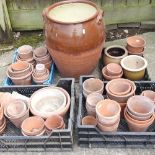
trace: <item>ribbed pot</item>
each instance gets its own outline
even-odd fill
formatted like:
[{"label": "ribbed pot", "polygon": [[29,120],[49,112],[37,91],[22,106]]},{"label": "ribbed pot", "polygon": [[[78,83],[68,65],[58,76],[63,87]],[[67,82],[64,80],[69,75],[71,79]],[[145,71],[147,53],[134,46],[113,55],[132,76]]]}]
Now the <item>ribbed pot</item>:
[{"label": "ribbed pot", "polygon": [[[62,1],[54,4],[48,7],[43,11],[44,23],[45,35],[46,45],[58,69],[63,76],[78,77],[83,74],[88,74],[92,72],[95,68],[96,67],[100,57],[104,45],[105,37],[105,29],[104,25],[102,21],[103,13],[95,4],[89,1],[83,0],[71,0],[67,1]],[[67,4],[70,3],[81,3],[88,4],[93,7],[96,8],[96,13],[91,16],[92,17],[86,18],[85,19],[85,20],[70,22],[66,22],[53,19],[49,17],[49,12],[56,7],[62,5]]]}]

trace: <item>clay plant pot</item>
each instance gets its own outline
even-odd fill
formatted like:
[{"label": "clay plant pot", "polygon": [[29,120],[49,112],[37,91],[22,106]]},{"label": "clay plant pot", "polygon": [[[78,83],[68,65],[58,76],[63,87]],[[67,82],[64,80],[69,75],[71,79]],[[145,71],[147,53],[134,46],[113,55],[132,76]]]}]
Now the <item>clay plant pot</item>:
[{"label": "clay plant pot", "polygon": [[120,65],[115,63],[110,63],[106,66],[107,72],[107,74],[110,76],[118,76],[122,73],[122,69]]},{"label": "clay plant pot", "polygon": [[29,117],[29,105],[26,101],[20,100],[12,100],[12,102],[11,102],[5,107],[4,112],[6,117],[18,128],[20,128],[22,123],[25,119]]},{"label": "clay plant pot", "polygon": [[125,109],[124,114],[124,116],[127,123],[130,131],[135,132],[143,132],[147,131],[147,130],[149,127],[154,121],[154,113],[148,120],[144,121],[138,121],[131,118],[126,111]]},{"label": "clay plant pot", "polygon": [[137,120],[146,120],[150,118],[154,113],[154,102],[150,99],[144,96],[137,95],[135,96],[134,96],[130,98],[129,99],[127,102],[127,109],[130,115],[131,112],[132,117]]},{"label": "clay plant pot", "polygon": [[47,55],[40,57],[36,57],[38,56],[34,55],[34,59],[35,59],[37,63],[41,63],[44,64],[49,62],[50,60],[51,62],[51,57],[49,53],[45,54]]},{"label": "clay plant pot", "polygon": [[155,102],[155,92],[151,90],[144,90],[141,94],[141,95],[149,98],[154,102]]},{"label": "clay plant pot", "polygon": [[103,100],[97,103],[96,108],[96,115],[98,119],[99,122],[104,125],[110,125],[116,123],[120,118],[121,107],[120,107],[119,103],[118,103],[115,101],[108,99],[104,99],[106,100]]},{"label": "clay plant pot", "polygon": [[24,120],[21,126],[22,133],[25,133],[23,134],[29,136],[33,136],[40,135],[42,132],[42,135],[45,131],[45,128],[44,121],[41,117],[37,116],[33,116],[31,117],[30,117]]},{"label": "clay plant pot", "polygon": [[88,115],[82,118],[82,125],[88,125],[97,126],[97,121],[95,117]]},{"label": "clay plant pot", "polygon": [[28,45],[24,45],[18,48],[18,56],[22,59],[28,59],[33,57],[33,50],[32,46]]},{"label": "clay plant pot", "polygon": [[144,77],[145,73],[145,69],[146,69],[148,64],[146,59],[140,56],[135,55],[131,55],[129,56],[128,56],[122,59],[121,61],[121,65],[123,69],[124,75],[127,78],[134,81],[139,80],[140,80]]},{"label": "clay plant pot", "polygon": [[103,66],[102,73],[102,74],[104,78],[105,79],[109,81],[115,79],[121,78],[123,75],[123,71],[119,74],[121,75],[115,76],[108,75],[107,70],[107,66],[105,66],[104,68]]},{"label": "clay plant pot", "polygon": [[0,104],[0,125],[1,127],[4,122],[4,108],[2,104]]},{"label": "clay plant pot", "polygon": [[145,50],[144,49],[146,43],[145,40],[141,37],[137,36],[134,36],[127,38],[127,50],[131,52],[129,53],[141,53]]},{"label": "clay plant pot", "polygon": [[1,125],[0,126],[0,135],[3,134],[6,128],[6,120],[7,119],[3,118],[3,121]]},{"label": "clay plant pot", "polygon": [[133,55],[142,56],[143,58],[144,52],[144,51],[140,53],[133,53],[129,51],[128,52],[129,55]]},{"label": "clay plant pot", "polygon": [[46,56],[48,52],[46,47],[42,46],[37,48],[34,50],[34,55],[39,58]]},{"label": "clay plant pot", "polygon": [[16,63],[11,64],[11,69],[16,72],[26,70],[28,67],[29,69],[29,64],[25,62],[18,60],[20,61],[14,62]]},{"label": "clay plant pot", "polygon": [[128,55],[128,52],[124,46],[114,45],[112,46],[110,46],[106,48],[104,52],[103,61],[105,66],[109,64],[110,63],[115,63],[120,64],[121,60]]},{"label": "clay plant pot", "polygon": [[[129,98],[135,94],[136,88],[136,84],[135,86],[134,82],[131,81],[126,79],[120,78],[119,79],[115,79],[110,81],[107,83],[106,88],[107,95],[109,99],[117,101],[119,103],[126,103]],[[117,88],[121,87],[122,83],[124,83],[124,82],[129,84],[131,86],[131,90],[126,94],[122,95],[120,94],[122,93],[118,93],[121,95],[116,95],[117,94],[116,91],[114,95],[109,89],[109,85],[112,85],[113,82],[114,84],[117,83]]]},{"label": "clay plant pot", "polygon": [[[75,1],[71,0],[69,1],[62,1],[54,4],[45,9],[44,9],[43,13],[45,30],[45,36],[47,48],[51,55],[56,65],[62,76],[69,77],[73,77],[77,78],[81,75],[89,74],[94,70],[98,63],[104,45],[105,37],[105,29],[102,18],[103,18],[103,13],[94,3],[90,1],[80,0]],[[72,6],[76,7],[78,13],[74,15],[73,22],[68,20],[72,18],[69,17],[73,15],[73,12],[67,15],[66,20],[62,19],[63,20],[54,19],[50,16],[54,10],[61,6],[60,12],[56,14],[56,16],[61,14],[65,15],[67,13],[62,9],[67,5],[69,11],[74,8]],[[81,15],[82,19],[77,19],[81,13],[80,9],[85,12],[89,11],[88,7],[92,9],[90,10],[94,10],[93,13],[88,14],[84,13],[86,16]],[[51,27],[55,27],[54,31],[50,31]],[[81,6],[78,6],[80,2]],[[85,8],[82,6],[88,6]],[[79,33],[74,34],[78,31]],[[56,35],[58,33],[59,37]]]},{"label": "clay plant pot", "polygon": [[103,81],[99,80],[101,79],[94,78],[90,78],[86,80],[83,82],[83,93],[86,98],[89,94],[90,94],[94,92],[102,94],[104,89],[104,85]]},{"label": "clay plant pot", "polygon": [[62,117],[58,115],[53,115],[49,117],[48,117],[45,122],[46,132],[49,133],[53,131],[54,130],[60,130],[64,128],[65,127],[65,123],[64,122],[63,117]]}]

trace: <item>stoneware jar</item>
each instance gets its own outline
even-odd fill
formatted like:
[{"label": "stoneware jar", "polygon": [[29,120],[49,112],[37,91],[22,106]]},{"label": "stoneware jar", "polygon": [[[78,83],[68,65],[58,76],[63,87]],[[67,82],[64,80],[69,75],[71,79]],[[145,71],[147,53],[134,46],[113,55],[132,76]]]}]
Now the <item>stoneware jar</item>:
[{"label": "stoneware jar", "polygon": [[54,4],[44,9],[43,13],[44,23],[45,35],[46,45],[58,69],[63,76],[72,77],[78,77],[83,74],[90,74],[95,68],[98,63],[104,45],[105,39],[105,28],[102,20],[103,16],[103,11],[100,10],[93,2],[84,0],[69,0],[67,1],[62,1]]}]

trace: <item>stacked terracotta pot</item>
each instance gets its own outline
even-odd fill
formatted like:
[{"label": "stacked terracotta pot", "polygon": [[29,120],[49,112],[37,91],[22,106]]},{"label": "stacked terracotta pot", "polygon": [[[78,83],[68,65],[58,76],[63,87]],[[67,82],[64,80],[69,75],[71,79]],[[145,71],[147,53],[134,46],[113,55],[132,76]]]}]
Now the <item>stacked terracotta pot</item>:
[{"label": "stacked terracotta pot", "polygon": [[4,109],[2,105],[0,103],[0,134],[3,134],[5,130],[6,126],[6,120],[4,116]]},{"label": "stacked terracotta pot", "polygon": [[130,98],[127,103],[127,106],[124,112],[124,116],[127,123],[130,131],[137,132],[143,132],[147,130],[150,125],[154,122],[154,102],[148,98],[144,96],[140,96],[138,95]]},{"label": "stacked terracotta pot", "polygon": [[114,63],[110,63],[102,69],[102,72],[104,79],[109,80],[120,78],[123,76],[123,72],[122,67],[118,64]]},{"label": "stacked terracotta pot", "polygon": [[50,69],[52,63],[52,59],[49,53],[48,52],[47,48],[43,47],[38,47],[40,48],[36,48],[34,51],[33,56],[37,64],[44,64],[47,69],[50,70]]},{"label": "stacked terracotta pot", "polygon": [[82,125],[86,125],[97,126],[97,121],[95,117],[90,115],[88,115],[82,118],[82,123],[81,121]]},{"label": "stacked terracotta pot", "polygon": [[28,62],[29,63],[33,65],[31,66],[35,66],[35,61],[33,57],[33,48],[29,45],[24,45],[18,48],[18,54],[16,60],[17,58],[17,62],[19,60]]},{"label": "stacked terracotta pot", "polygon": [[144,39],[142,37],[136,36],[132,36],[134,37],[129,37],[127,40],[127,44],[126,48],[127,48],[129,54],[134,55],[136,55],[143,56],[144,52],[145,44],[146,44]]},{"label": "stacked terracotta pot", "polygon": [[122,110],[122,114],[123,116],[123,111],[126,105],[128,99],[134,95],[135,95],[136,87],[134,83],[134,82],[131,81],[127,79],[119,78],[120,79],[115,79],[108,82],[106,86],[107,97],[112,100],[113,100],[117,101],[120,105]]},{"label": "stacked terracotta pot", "polygon": [[151,90],[144,90],[141,94],[141,95],[149,98],[154,102],[155,102],[155,92]]},{"label": "stacked terracotta pot", "polygon": [[117,131],[118,125],[119,127],[120,117],[121,108],[119,104],[119,103],[116,102],[116,101],[108,99],[104,99],[106,100],[103,100],[99,102],[98,103],[96,107],[96,113],[97,123],[98,121],[97,125],[101,131],[108,132],[113,132]]},{"label": "stacked terracotta pot", "polygon": [[12,81],[15,85],[28,85],[32,84],[32,75],[33,69],[32,65],[26,62],[22,61],[18,61],[14,63],[9,66],[7,70],[7,75]]}]

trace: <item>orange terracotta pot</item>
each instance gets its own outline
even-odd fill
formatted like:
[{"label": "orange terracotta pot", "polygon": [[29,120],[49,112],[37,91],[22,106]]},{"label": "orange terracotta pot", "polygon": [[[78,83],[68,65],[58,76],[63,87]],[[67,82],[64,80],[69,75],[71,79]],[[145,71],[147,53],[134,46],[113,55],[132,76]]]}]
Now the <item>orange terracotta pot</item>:
[{"label": "orange terracotta pot", "polygon": [[[54,4],[44,9],[43,14],[44,20],[45,38],[47,47],[58,69],[63,76],[72,77],[78,77],[83,74],[89,74],[94,70],[98,63],[104,45],[105,37],[105,28],[103,22],[102,23],[103,12],[92,2],[84,0],[71,0],[67,1],[62,1]],[[81,3],[88,4],[93,7],[96,8],[96,13],[90,17],[85,19],[85,20],[73,22],[65,22],[56,20],[49,17],[49,12],[56,7],[64,4],[68,4],[69,3]]]}]

